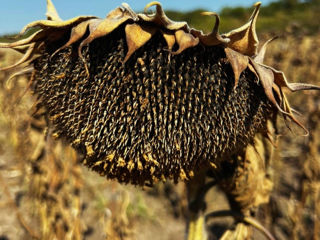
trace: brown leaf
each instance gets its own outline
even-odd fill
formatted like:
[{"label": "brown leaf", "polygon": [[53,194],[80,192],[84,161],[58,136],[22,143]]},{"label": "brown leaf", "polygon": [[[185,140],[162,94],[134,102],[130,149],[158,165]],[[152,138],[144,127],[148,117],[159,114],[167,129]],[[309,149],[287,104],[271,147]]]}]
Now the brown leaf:
[{"label": "brown leaf", "polygon": [[255,9],[248,22],[244,25],[243,26],[228,33],[223,35],[225,37],[230,39],[230,41],[227,45],[227,47],[232,48],[232,49],[241,53],[249,56],[253,56],[256,55],[258,44],[259,42],[256,33],[255,24],[256,26],[256,20],[258,15],[261,2],[259,2],[255,4]]},{"label": "brown leaf", "polygon": [[176,55],[181,53],[182,52],[186,49],[192,47],[193,47],[199,44],[199,39],[198,37],[194,37],[192,34],[188,33],[187,33],[183,30],[179,30],[175,32],[175,37],[177,42],[179,46],[179,48],[176,52],[172,52],[172,54]]},{"label": "brown leaf", "polygon": [[229,48],[224,48],[225,52],[228,59],[231,64],[234,74],[235,83],[234,84],[234,88],[236,88],[238,84],[239,79],[241,74],[248,66],[249,60],[248,56],[246,56],[240,53]]},{"label": "brown leaf", "polygon": [[62,20],[59,16],[51,0],[47,0],[47,10],[46,15],[48,20],[55,21],[62,21]]},{"label": "brown leaf", "polygon": [[137,24],[133,23],[135,24],[130,24],[126,25],[125,29],[127,45],[128,47],[128,51],[126,56],[124,60],[125,63],[135,51],[141,47],[148,41],[151,39],[151,38],[155,33],[157,29],[153,27],[147,26],[141,26]]}]

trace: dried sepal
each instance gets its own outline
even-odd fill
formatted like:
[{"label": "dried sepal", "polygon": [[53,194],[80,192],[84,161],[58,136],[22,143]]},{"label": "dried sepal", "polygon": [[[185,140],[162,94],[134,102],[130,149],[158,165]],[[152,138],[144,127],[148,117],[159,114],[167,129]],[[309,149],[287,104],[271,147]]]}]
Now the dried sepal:
[{"label": "dried sepal", "polygon": [[38,27],[42,29],[50,28],[55,29],[71,27],[84,21],[91,19],[98,18],[94,16],[81,16],[79,17],[73,18],[65,21],[61,21],[41,20],[32,22],[25,26],[21,31],[19,35],[22,35],[32,28]]},{"label": "dried sepal", "polygon": [[284,73],[273,68],[268,66],[268,68],[269,68],[273,71],[275,79],[275,83],[279,86],[288,88],[292,92],[304,90],[320,90],[320,86],[312,85],[314,84],[300,83],[289,83],[286,78]]},{"label": "dried sepal", "polygon": [[48,20],[55,21],[62,21],[62,20],[59,16],[54,5],[53,4],[51,0],[47,0],[47,10],[46,15]]},{"label": "dried sepal", "polygon": [[148,41],[149,41],[156,31],[156,28],[148,26],[141,26],[135,23],[131,24],[127,24],[125,28],[126,38],[128,49],[127,55],[126,56],[124,60],[125,63],[135,51],[141,47]]},{"label": "dried sepal", "polygon": [[216,20],[215,23],[214,27],[211,33],[207,34],[203,34],[203,32],[192,29],[191,31],[195,36],[199,37],[201,43],[207,46],[213,46],[221,44],[226,44],[230,42],[230,40],[229,38],[225,38],[220,35],[219,32],[220,19],[217,13],[213,12],[202,12],[201,14],[205,16],[214,16]]},{"label": "dried sepal", "polygon": [[51,56],[52,57],[57,53],[62,50],[66,48],[76,42],[80,40],[85,34],[89,26],[92,26],[90,27],[97,25],[102,20],[98,19],[90,19],[90,20],[82,22],[74,27],[72,28],[68,42],[66,43],[55,51]]},{"label": "dried sepal", "polygon": [[48,32],[47,32],[43,30],[39,30],[30,36],[26,38],[19,40],[15,42],[9,43],[0,43],[0,48],[13,48],[21,46],[28,45],[35,42],[44,40],[47,36]]},{"label": "dried sepal", "polygon": [[257,74],[266,95],[273,105],[277,107],[277,108],[281,113],[288,114],[288,113],[283,110],[279,105],[275,97],[273,92],[274,76],[272,70],[258,63],[257,63],[251,59],[250,58],[250,63],[255,70],[256,74]]},{"label": "dried sepal", "polygon": [[[138,17],[143,21],[147,22],[151,22],[159,26],[160,27],[164,27],[165,29],[172,30],[188,29],[189,28],[187,23],[185,22],[178,22],[170,20],[165,14],[161,5],[159,2],[153,1],[146,5],[145,9],[144,10],[145,14],[138,14]],[[151,6],[156,6],[156,13],[152,14],[148,14],[147,12],[150,7],[153,7]]]},{"label": "dried sepal", "polygon": [[164,38],[167,44],[168,47],[169,48],[167,49],[171,51],[173,47],[176,42],[176,40],[175,36],[172,32],[166,31],[161,30],[162,35]]},{"label": "dried sepal", "polygon": [[235,79],[234,88],[236,88],[237,87],[239,79],[241,74],[248,66],[249,60],[248,56],[246,56],[238,52],[233,50],[230,48],[225,48],[224,51],[225,49],[226,56],[230,63],[232,67],[234,74],[234,81]]},{"label": "dried sepal", "polygon": [[125,11],[122,10],[122,8],[117,8],[117,9],[111,12],[106,18],[101,21],[94,22],[89,25],[95,24],[94,29],[93,27],[94,30],[90,32],[89,36],[81,43],[81,47],[90,43],[94,40],[100,37],[105,36],[112,32],[115,29],[125,22],[130,19],[132,19],[132,16]]},{"label": "dried sepal", "polygon": [[37,51],[37,46],[38,48],[39,43],[31,43],[26,52],[17,62],[10,66],[5,67],[1,68],[0,67],[0,71],[4,71],[7,70],[12,69],[30,60],[34,55]]},{"label": "dried sepal", "polygon": [[179,30],[175,32],[175,36],[177,44],[179,45],[179,49],[176,51],[171,53],[175,55],[182,53],[185,49],[192,47],[193,47],[199,44],[199,39],[198,37],[194,37],[192,34],[188,33],[187,33],[183,30]]},{"label": "dried sepal", "polygon": [[[276,107],[278,111],[282,113],[285,119],[288,117],[290,119],[305,131],[305,135],[308,135],[308,131],[302,123],[301,123],[295,118],[291,108],[287,99],[284,93],[283,93],[281,84],[278,84],[276,79],[280,76],[284,76],[283,81],[286,81],[283,72],[277,71],[270,67],[259,63],[257,63],[253,60],[249,58],[250,64],[254,69],[264,89],[264,91],[267,97],[275,107]],[[276,92],[279,102],[278,102],[274,94]],[[320,89],[318,86],[317,89]]]},{"label": "dried sepal", "polygon": [[24,76],[28,74],[32,74],[34,70],[34,67],[33,66],[31,66],[26,67],[18,71],[17,71],[10,75],[6,82],[6,87],[7,89],[11,89],[11,85],[12,79],[14,79],[16,77],[20,76]]},{"label": "dried sepal", "polygon": [[255,9],[249,20],[246,24],[239,28],[231,31],[228,33],[222,36],[230,39],[230,42],[226,46],[230,48],[243,54],[248,56],[252,56],[256,55],[259,42],[258,39],[256,32],[256,21],[259,11],[261,3],[262,2],[258,2],[254,5]]},{"label": "dried sepal", "polygon": [[261,48],[260,49],[257,55],[253,58],[255,62],[260,63],[262,64],[264,61],[265,54],[267,49],[268,44],[270,43],[278,37],[276,36],[272,38],[265,42]]}]

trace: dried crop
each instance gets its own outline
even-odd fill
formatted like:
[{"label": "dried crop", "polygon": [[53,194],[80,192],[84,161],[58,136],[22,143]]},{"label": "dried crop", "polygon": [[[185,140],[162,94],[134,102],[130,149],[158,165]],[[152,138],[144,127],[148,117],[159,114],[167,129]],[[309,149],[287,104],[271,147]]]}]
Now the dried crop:
[{"label": "dried crop", "polygon": [[[12,43],[0,43],[0,47],[13,49],[25,54],[18,62],[1,70],[11,69],[26,63],[26,67],[14,75],[32,73],[30,85],[37,98],[36,112],[43,108],[48,120],[48,125],[53,124],[52,135],[57,138],[65,138],[83,157],[83,164],[107,177],[121,182],[152,186],[156,181],[169,179],[195,182],[200,175],[206,176],[205,172],[209,171],[231,199],[231,207],[246,214],[252,207],[268,200],[269,188],[264,193],[263,201],[253,194],[264,182],[265,172],[261,173],[261,182],[255,180],[263,167],[248,146],[257,145],[259,141],[272,140],[277,116],[281,114],[286,121],[291,121],[307,131],[297,119],[285,95],[284,90],[294,91],[320,89],[315,85],[299,83],[289,83],[283,73],[263,63],[268,41],[258,50],[259,43],[255,30],[255,25],[261,3],[255,4],[255,9],[247,24],[226,34],[219,34],[219,15],[209,12],[203,14],[215,17],[215,27],[209,35],[190,27],[184,22],[175,22],[167,18],[158,1],[147,4],[144,14],[135,14],[126,3],[109,13],[104,20],[91,16],[82,16],[65,21],[61,20],[52,4],[48,1],[48,19],[30,23],[21,32],[22,37],[29,29],[38,29],[31,36]],[[146,11],[152,6],[156,6],[156,12],[152,15]],[[256,146],[256,152],[261,152]]]}]

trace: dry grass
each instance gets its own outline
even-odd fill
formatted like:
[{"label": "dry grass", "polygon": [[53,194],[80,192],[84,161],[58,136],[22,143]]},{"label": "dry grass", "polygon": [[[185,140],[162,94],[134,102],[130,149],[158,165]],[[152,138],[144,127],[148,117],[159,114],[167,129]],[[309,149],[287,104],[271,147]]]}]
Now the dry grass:
[{"label": "dry grass", "polygon": [[[183,239],[184,233],[183,210],[186,204],[183,199],[185,194],[183,185],[159,185],[154,189],[142,189],[131,186],[125,186],[106,180],[87,170],[79,164],[78,157],[73,150],[61,141],[57,142],[48,136],[46,126],[46,121],[40,112],[34,114],[32,110],[35,100],[30,91],[24,94],[28,81],[25,77],[18,77],[9,82],[5,81],[11,73],[0,72],[0,207],[0,239],[64,239],[173,239]],[[310,137],[302,137],[299,130],[288,131],[281,119],[279,131],[282,135],[272,163],[270,174],[274,181],[274,190],[269,204],[261,207],[258,213],[258,218],[279,239],[320,239],[320,97],[317,92],[291,94],[292,105],[303,114],[302,118],[310,131]],[[320,83],[320,34],[311,37],[305,36],[297,36],[292,33],[272,44],[269,50],[266,64],[284,71],[291,82],[299,82]],[[214,188],[208,196],[208,210],[224,209],[227,205],[226,200],[218,190]],[[0,51],[1,66],[14,62],[17,56],[11,52]],[[229,222],[222,219],[221,228]],[[262,236],[256,235],[257,240]],[[220,230],[216,226],[215,231]],[[35,118],[30,117],[33,113]]]}]

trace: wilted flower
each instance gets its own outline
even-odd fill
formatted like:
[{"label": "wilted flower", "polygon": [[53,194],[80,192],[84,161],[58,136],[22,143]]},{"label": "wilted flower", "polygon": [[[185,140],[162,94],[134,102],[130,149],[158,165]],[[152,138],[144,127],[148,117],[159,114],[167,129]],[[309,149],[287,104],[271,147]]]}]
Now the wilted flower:
[{"label": "wilted flower", "polygon": [[[126,3],[109,13],[105,19],[85,15],[62,22],[49,0],[47,19],[30,23],[22,30],[21,35],[32,29],[37,28],[36,32],[29,37],[9,44],[0,44],[1,48],[10,48],[24,53],[23,57],[9,69],[27,62],[27,67],[21,73],[32,72],[32,88],[38,99],[38,108],[44,107],[54,127],[54,136],[66,138],[84,157],[83,161],[85,165],[105,176],[134,184],[150,184],[158,180],[172,179],[176,181],[189,179],[202,167],[211,166],[215,174],[224,171],[223,165],[229,158],[252,142],[256,133],[260,132],[268,136],[266,122],[279,114],[303,127],[294,116],[283,91],[284,87],[292,91],[320,88],[308,84],[288,83],[283,73],[263,64],[267,43],[258,51],[258,41],[255,30],[255,24],[259,9],[259,2],[247,24],[226,34],[219,35],[219,16],[214,13],[203,13],[215,17],[216,21],[213,31],[209,34],[191,28],[184,22],[175,22],[167,18],[159,3],[153,2],[147,5],[144,14],[135,14]],[[156,14],[148,14],[147,9],[152,6],[156,6]]]}]

